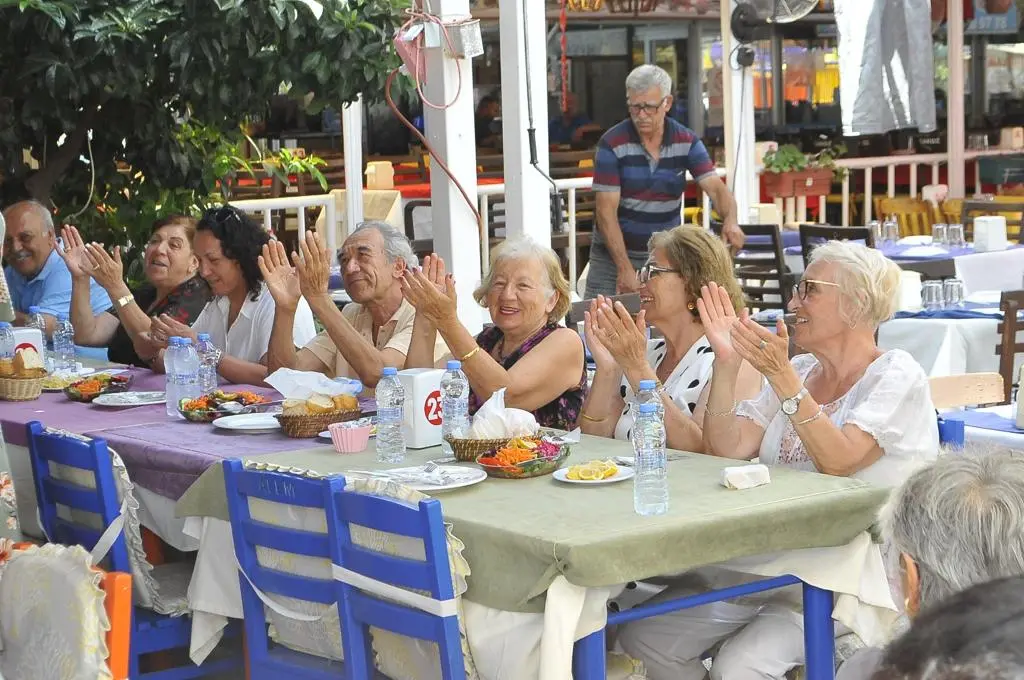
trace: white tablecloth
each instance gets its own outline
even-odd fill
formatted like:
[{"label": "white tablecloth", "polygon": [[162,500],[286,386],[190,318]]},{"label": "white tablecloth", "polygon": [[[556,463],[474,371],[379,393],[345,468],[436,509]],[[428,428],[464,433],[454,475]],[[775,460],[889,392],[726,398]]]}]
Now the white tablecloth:
[{"label": "white tablecloth", "polygon": [[[896,319],[883,323],[879,329],[878,344],[884,350],[903,349],[910,353],[931,377],[981,372],[999,372],[999,358],[995,351],[1000,339],[997,329],[999,320],[993,317],[976,319],[932,319],[916,318]],[[1018,374],[1022,358],[1017,356],[1014,375]]]}]

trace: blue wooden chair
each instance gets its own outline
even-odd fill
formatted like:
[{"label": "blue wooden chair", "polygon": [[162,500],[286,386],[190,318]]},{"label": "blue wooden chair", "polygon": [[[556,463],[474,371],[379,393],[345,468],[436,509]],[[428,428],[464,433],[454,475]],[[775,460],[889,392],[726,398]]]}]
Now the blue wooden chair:
[{"label": "blue wooden chair", "polygon": [[[261,565],[257,558],[257,547],[328,560],[331,556],[328,534],[287,528],[254,520],[250,514],[249,500],[256,499],[306,508],[326,508],[324,482],[286,473],[245,469],[241,460],[224,461],[225,485],[242,597],[250,680],[277,679],[287,677],[309,680],[323,680],[345,677],[345,664],[294,650],[268,640],[265,606],[277,609],[282,615],[302,620],[303,615],[289,610],[273,599],[275,595],[333,606],[338,596],[332,579],[318,579],[280,571]],[[307,617],[310,622],[318,617]]]},{"label": "blue wooden chair", "polygon": [[[121,512],[110,453],[104,439],[87,440],[57,432],[47,431],[39,421],[27,424],[28,443],[42,529],[51,542],[80,545],[93,552],[95,562],[105,562],[109,571],[131,573],[132,569],[122,527]],[[133,607],[130,646],[130,678],[152,680],[183,680],[200,677],[240,667],[239,659],[230,658],[197,666],[192,664],[144,674],[140,672],[140,657],[146,654],[188,648],[191,636],[191,618],[187,616],[171,617],[138,607]],[[68,482],[52,474],[51,463],[90,472],[95,477],[95,488],[89,488]],[[98,515],[102,521],[102,530],[88,526],[70,518],[58,516],[57,505],[65,506],[71,510]]]},{"label": "blue wooden chair", "polygon": [[[369,626],[401,635],[436,642],[439,651],[442,676],[446,680],[463,680],[466,676],[455,597],[440,502],[431,498],[414,505],[392,498],[358,493],[345,488],[345,478],[326,479],[328,497],[327,522],[339,604],[348,677],[354,680],[367,680],[373,676],[374,668]],[[350,525],[423,540],[425,560],[421,561],[376,552],[353,542]]]}]

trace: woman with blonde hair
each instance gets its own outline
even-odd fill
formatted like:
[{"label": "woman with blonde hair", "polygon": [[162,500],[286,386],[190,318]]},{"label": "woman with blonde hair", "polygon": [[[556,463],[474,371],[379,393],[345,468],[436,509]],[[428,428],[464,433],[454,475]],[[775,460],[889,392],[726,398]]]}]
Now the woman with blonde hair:
[{"label": "woman with blonde hair", "polygon": [[405,272],[402,285],[404,295],[417,311],[405,367],[434,367],[433,346],[439,332],[452,354],[439,362],[440,366],[450,357],[460,359],[471,386],[470,413],[474,413],[497,389],[505,388],[505,405],[533,412],[540,425],[560,429],[575,428],[587,386],[583,343],[576,332],[559,325],[570,307],[569,284],[553,251],[527,238],[505,240],[493,250],[490,269],[474,293],[475,300],[489,311],[493,325],[482,330],[475,338],[458,319],[454,279],[444,273],[444,262],[435,254],[424,259],[423,269]]},{"label": "woman with blonde hair", "polygon": [[[724,243],[709,233],[694,226],[682,226],[653,235],[649,243],[649,259],[639,272],[641,309],[635,321],[621,303],[598,296],[585,314],[586,341],[598,369],[582,414],[581,427],[588,434],[628,440],[634,419],[631,407],[641,381],[652,380],[664,405],[668,446],[677,449],[702,452],[702,424],[715,357],[696,306],[702,287],[713,281],[721,285],[734,309],[741,310],[744,304],[741,289],[733,273],[732,263]],[[739,394],[752,398],[760,389],[760,375],[747,365],[737,377]],[[647,339],[647,325],[656,328],[662,337]]]}]

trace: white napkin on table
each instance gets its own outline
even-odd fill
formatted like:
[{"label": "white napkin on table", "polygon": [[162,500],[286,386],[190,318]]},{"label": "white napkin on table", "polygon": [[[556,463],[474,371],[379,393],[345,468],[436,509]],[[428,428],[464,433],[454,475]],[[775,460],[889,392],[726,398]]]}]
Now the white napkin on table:
[{"label": "white napkin on table", "polygon": [[337,379],[333,380],[320,373],[281,368],[267,377],[265,382],[280,393],[287,399],[308,399],[312,394],[317,393],[329,396],[348,395],[357,396],[362,390],[362,385],[360,381],[351,379]]}]

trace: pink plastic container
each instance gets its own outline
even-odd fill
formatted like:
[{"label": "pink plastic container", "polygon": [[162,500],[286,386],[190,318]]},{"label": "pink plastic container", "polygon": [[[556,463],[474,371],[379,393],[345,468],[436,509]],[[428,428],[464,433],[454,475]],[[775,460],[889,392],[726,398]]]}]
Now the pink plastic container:
[{"label": "pink plastic container", "polygon": [[367,447],[372,429],[370,425],[359,427],[346,427],[346,423],[335,423],[328,426],[328,430],[335,448],[339,453],[358,453],[364,451]]}]

